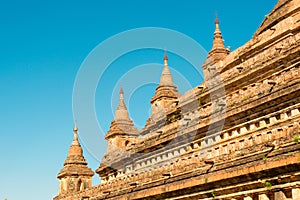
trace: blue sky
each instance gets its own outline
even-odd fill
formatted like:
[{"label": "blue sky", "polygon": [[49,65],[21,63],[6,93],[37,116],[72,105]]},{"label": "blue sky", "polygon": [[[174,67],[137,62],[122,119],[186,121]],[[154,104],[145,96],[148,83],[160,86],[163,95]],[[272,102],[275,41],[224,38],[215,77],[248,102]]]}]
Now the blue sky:
[{"label": "blue sky", "polygon": [[[220,19],[220,25],[226,46],[231,46],[232,50],[242,45],[250,39],[264,18],[275,5],[276,0],[252,0],[236,1],[205,0],[175,1],[168,0],[136,1],[99,1],[94,0],[88,1],[20,1],[12,0],[0,2],[0,51],[1,55],[0,64],[0,142],[1,161],[0,170],[0,199],[17,200],[17,199],[30,200],[52,199],[58,193],[58,183],[56,175],[62,167],[72,138],[73,117],[72,106],[72,96],[74,81],[82,63],[89,54],[99,43],[116,34],[131,29],[143,27],[161,27],[175,30],[189,36],[199,43],[209,52],[213,37],[215,12],[217,11]],[[162,63],[163,51],[147,49],[130,53],[121,57],[113,63],[106,72],[105,80],[99,83],[95,98],[96,115],[104,132],[99,134],[103,135],[108,129],[113,116],[112,111],[108,109],[112,103],[114,109],[117,101],[117,96],[114,90],[119,80],[131,67],[149,63]],[[136,90],[130,98],[128,106],[132,117],[139,128],[143,126],[149,114],[150,105],[149,101],[154,92],[155,84],[149,84]],[[190,79],[190,83],[193,87],[201,82],[201,78],[197,78],[187,62],[174,54],[170,53],[169,60],[173,74],[177,71]],[[89,154],[85,149],[85,155],[91,168],[96,169],[100,162]],[[159,79],[160,70],[154,75],[156,83]],[[105,146],[99,145],[100,150],[105,153]],[[184,88],[179,86],[179,90],[184,93]],[[126,89],[126,83],[122,83]],[[95,183],[98,178],[94,177]],[[114,98],[111,100],[112,92]]]}]

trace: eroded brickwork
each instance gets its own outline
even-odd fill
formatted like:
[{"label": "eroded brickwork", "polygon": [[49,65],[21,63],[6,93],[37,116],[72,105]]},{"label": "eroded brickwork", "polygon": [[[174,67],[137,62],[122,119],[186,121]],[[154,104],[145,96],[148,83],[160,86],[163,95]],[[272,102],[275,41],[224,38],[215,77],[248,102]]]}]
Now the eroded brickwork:
[{"label": "eroded brickwork", "polygon": [[[203,83],[182,95],[178,93],[169,71],[166,56],[161,81],[151,101],[153,115],[149,118],[145,127],[137,133],[128,115],[126,107],[122,102],[122,90],[119,107],[116,112],[116,116],[106,137],[113,147],[108,150],[96,172],[101,177],[102,183],[96,186],[83,188],[76,191],[62,192],[53,199],[62,200],[88,199],[92,200],[111,199],[188,199],[260,200],[300,199],[300,146],[299,142],[300,132],[300,30],[300,0],[280,0],[248,43],[232,52],[224,46],[218,20],[216,20],[216,30],[214,34],[213,46],[203,67],[205,78]],[[61,174],[57,177],[63,180]]]}]

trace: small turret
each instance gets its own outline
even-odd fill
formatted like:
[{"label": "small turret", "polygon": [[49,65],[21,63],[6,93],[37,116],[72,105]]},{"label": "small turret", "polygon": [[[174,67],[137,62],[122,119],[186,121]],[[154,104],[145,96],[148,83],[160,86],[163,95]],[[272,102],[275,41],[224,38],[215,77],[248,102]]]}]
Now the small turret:
[{"label": "small turret", "polygon": [[212,48],[208,55],[208,58],[213,60],[215,63],[219,61],[224,59],[230,52],[231,51],[227,48],[225,48],[224,42],[221,31],[220,32],[219,24],[219,20],[217,16],[216,15],[215,24],[215,28],[213,44]]},{"label": "small turret", "polygon": [[213,76],[214,78],[217,72],[218,74],[218,62],[223,60],[230,52],[229,48],[225,48],[224,42],[219,26],[219,21],[218,17],[216,17],[215,22],[215,27],[214,38],[212,48],[210,52],[209,51],[208,56],[202,67],[203,69],[205,81],[207,81],[211,79]]},{"label": "small turret", "polygon": [[150,101],[152,105],[152,118],[154,117],[155,119],[155,115],[165,110],[168,104],[177,100],[180,95],[175,84],[174,85],[173,80],[169,69],[168,62],[168,57],[165,50],[164,57],[164,66],[160,80],[160,84],[157,86],[155,94]]},{"label": "small turret", "polygon": [[74,137],[71,145],[68,152],[68,155],[64,163],[64,167],[61,170],[57,176],[57,177],[60,181],[60,187],[59,194],[63,194],[72,192],[79,191],[92,187],[92,177],[94,173],[91,169],[87,167],[87,163],[83,155],[83,151],[78,139],[78,129],[75,123],[73,131],[74,135]]},{"label": "small turret", "polygon": [[114,119],[111,123],[110,129],[105,136],[105,138],[108,142],[108,154],[113,147],[111,146],[117,147],[123,149],[125,149],[128,144],[135,138],[138,137],[138,131],[135,127],[133,122],[129,117],[128,111],[125,104],[124,99],[124,92],[122,88],[120,90],[120,97],[119,104],[115,113],[115,115]]},{"label": "small turret", "polygon": [[[103,182],[109,181],[108,180],[113,177],[116,177],[117,169],[123,170],[123,163],[116,164],[118,160],[123,159],[127,154],[126,148],[131,144],[136,142],[138,139],[139,133],[133,122],[130,118],[124,100],[124,92],[122,88],[120,90],[120,97],[119,104],[115,113],[114,119],[111,123],[110,128],[105,137],[107,141],[107,152],[103,157],[99,167],[96,172],[100,177]],[[114,167],[110,166],[114,164]]]}]

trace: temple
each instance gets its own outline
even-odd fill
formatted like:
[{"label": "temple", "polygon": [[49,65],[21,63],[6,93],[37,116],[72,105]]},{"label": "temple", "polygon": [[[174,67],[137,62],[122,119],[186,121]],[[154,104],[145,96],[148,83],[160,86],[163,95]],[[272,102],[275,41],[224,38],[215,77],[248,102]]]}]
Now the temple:
[{"label": "temple", "polygon": [[64,163],[64,167],[61,170],[57,176],[57,177],[60,181],[60,185],[59,190],[60,194],[67,194],[78,191],[83,191],[84,189],[92,187],[92,177],[94,173],[91,169],[87,167],[87,163],[84,157],[83,156],[83,151],[81,146],[78,140],[78,129],[76,125],[76,123],[73,130],[74,132],[74,138],[68,152],[68,155]]},{"label": "temple", "polygon": [[152,113],[143,129],[137,130],[129,116],[124,100],[124,92],[121,87],[119,104],[109,130],[105,136],[107,143],[107,151],[95,172],[99,175],[101,181],[100,185],[92,186],[91,179],[94,174],[87,166],[78,138],[78,128],[74,127],[74,138],[63,168],[56,177],[60,180],[59,194],[53,200],[95,200],[110,199],[114,200],[133,199],[163,199],[184,200],[191,199],[248,200],[300,200],[300,90],[300,0],[279,0],[272,11],[268,14],[252,38],[245,44],[232,52],[225,47],[220,28],[220,20],[216,18],[212,47],[202,67],[205,77],[205,81],[184,94],[180,94],[172,78],[168,64],[168,57],[166,51],[163,60],[163,67],[160,81],[150,101]]}]

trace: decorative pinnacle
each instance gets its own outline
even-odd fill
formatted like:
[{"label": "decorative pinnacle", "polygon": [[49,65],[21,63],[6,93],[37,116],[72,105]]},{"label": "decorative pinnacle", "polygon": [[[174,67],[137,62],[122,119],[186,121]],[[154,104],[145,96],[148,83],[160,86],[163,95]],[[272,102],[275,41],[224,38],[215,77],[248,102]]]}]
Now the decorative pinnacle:
[{"label": "decorative pinnacle", "polygon": [[219,19],[217,14],[216,12],[215,27],[214,36],[212,48],[210,52],[209,53],[209,57],[214,59],[215,63],[216,62],[225,58],[229,53],[229,49],[227,48],[225,48],[224,42],[221,31],[219,27]]},{"label": "decorative pinnacle", "polygon": [[164,56],[164,66],[160,80],[160,84],[158,85],[163,86],[161,85],[167,86],[171,86],[175,85],[173,83],[172,77],[168,66],[168,57],[166,53],[166,51],[165,49]]},{"label": "decorative pinnacle", "polygon": [[214,36],[213,45],[212,49],[225,48],[224,43],[221,32],[219,26],[219,19],[217,15],[216,14],[215,25],[215,29]]},{"label": "decorative pinnacle", "polygon": [[73,131],[76,132],[78,131],[77,125],[75,121]]},{"label": "decorative pinnacle", "polygon": [[164,66],[168,66],[168,57],[165,49],[164,51]]},{"label": "decorative pinnacle", "polygon": [[216,14],[215,24],[219,24],[218,13],[216,11],[215,15]]},{"label": "decorative pinnacle", "polygon": [[123,88],[122,87],[122,82],[120,80],[120,94],[124,94]]},{"label": "decorative pinnacle", "polygon": [[116,110],[114,119],[117,120],[130,120],[129,117],[128,113],[124,100],[124,92],[122,88],[120,88],[119,104],[118,105],[117,110]]},{"label": "decorative pinnacle", "polygon": [[168,55],[167,57],[166,48],[164,51],[164,60],[168,60]]},{"label": "decorative pinnacle", "polygon": [[124,92],[122,87],[120,84],[119,100],[120,98],[119,107],[120,105],[120,104],[124,104],[125,105],[122,105],[126,107],[124,101]]},{"label": "decorative pinnacle", "polygon": [[78,128],[76,123],[75,121],[73,130],[74,132],[74,140],[78,141]]}]

